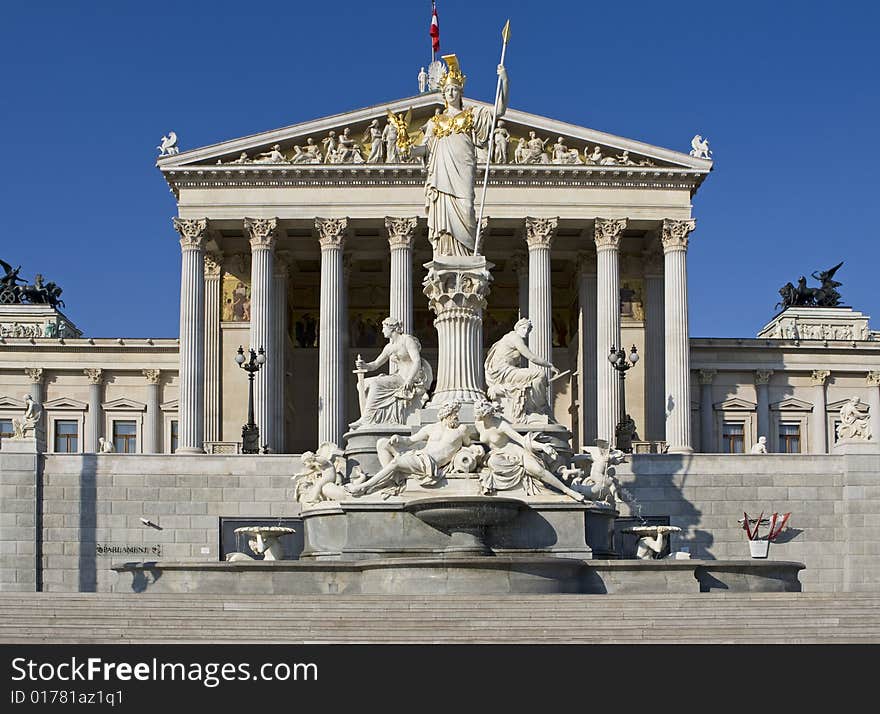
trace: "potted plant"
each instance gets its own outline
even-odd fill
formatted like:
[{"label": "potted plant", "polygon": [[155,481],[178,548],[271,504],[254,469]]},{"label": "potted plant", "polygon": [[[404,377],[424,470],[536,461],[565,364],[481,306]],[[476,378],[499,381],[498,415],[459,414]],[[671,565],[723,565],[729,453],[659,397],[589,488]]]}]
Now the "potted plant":
[{"label": "potted plant", "polygon": [[[779,536],[786,526],[791,514],[790,512],[781,515],[774,512],[770,518],[765,518],[763,511],[758,518],[751,518],[744,511],[743,518],[738,521],[746,533],[749,543],[751,558],[767,558],[769,553],[769,544]],[[759,533],[761,526],[769,526],[768,531],[763,537]]]}]

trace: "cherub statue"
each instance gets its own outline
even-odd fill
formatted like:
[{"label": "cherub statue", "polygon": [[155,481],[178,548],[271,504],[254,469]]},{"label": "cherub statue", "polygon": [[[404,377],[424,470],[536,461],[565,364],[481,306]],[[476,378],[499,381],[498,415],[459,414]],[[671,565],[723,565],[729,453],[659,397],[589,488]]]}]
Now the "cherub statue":
[{"label": "cherub statue", "polygon": [[710,159],[712,153],[709,147],[708,139],[704,139],[701,135],[698,134],[693,137],[691,144],[692,150],[688,153],[695,158]]},{"label": "cherub statue", "polygon": [[159,156],[167,156],[179,154],[179,149],[177,145],[177,136],[175,132],[170,131],[167,136],[163,136],[159,145],[156,147],[160,152]]},{"label": "cherub statue", "polygon": [[590,461],[590,467],[589,476],[584,476],[582,469],[570,470],[565,471],[573,475],[571,487],[575,490],[588,496],[591,500],[604,502],[613,508],[620,499],[620,486],[615,473],[613,467],[625,462],[626,455],[623,451],[611,447],[608,441],[601,439],[596,439],[596,446],[584,447],[583,453],[573,455],[573,459],[575,463]]},{"label": "cherub statue", "polygon": [[315,452],[307,451],[302,454],[301,459],[303,470],[292,477],[294,484],[294,498],[306,508],[325,501],[338,501],[351,497],[343,485],[344,475],[346,466],[344,454],[338,446],[331,442],[323,442]]}]

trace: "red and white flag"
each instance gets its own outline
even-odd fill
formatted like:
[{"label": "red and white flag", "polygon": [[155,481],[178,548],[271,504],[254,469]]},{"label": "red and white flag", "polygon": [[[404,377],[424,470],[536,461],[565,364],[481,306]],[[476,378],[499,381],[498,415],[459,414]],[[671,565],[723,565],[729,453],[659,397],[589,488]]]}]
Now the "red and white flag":
[{"label": "red and white flag", "polygon": [[429,33],[432,40],[432,50],[436,53],[440,49],[439,32],[439,28],[438,17],[435,3],[432,0],[432,18]]}]

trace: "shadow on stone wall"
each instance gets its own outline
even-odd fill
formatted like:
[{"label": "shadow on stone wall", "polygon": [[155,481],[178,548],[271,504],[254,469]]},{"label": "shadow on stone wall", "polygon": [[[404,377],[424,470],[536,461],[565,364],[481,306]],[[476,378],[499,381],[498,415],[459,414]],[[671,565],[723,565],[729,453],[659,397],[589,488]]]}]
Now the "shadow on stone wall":
[{"label": "shadow on stone wall", "polygon": [[80,592],[97,592],[97,570],[96,541],[97,513],[97,490],[96,477],[97,455],[93,453],[84,453],[82,459],[79,487],[79,527],[80,535],[78,568]]},{"label": "shadow on stone wall", "polygon": [[683,531],[671,537],[671,552],[679,551],[682,546],[689,548],[692,558],[703,559],[716,559],[711,550],[715,538],[710,532],[697,527],[701,523],[703,512],[684,496],[694,459],[693,455],[681,454],[665,454],[661,455],[636,455],[628,457],[632,481],[624,473],[620,473],[621,485],[634,497],[629,505],[633,516],[650,517],[669,516],[671,525],[680,527]]}]

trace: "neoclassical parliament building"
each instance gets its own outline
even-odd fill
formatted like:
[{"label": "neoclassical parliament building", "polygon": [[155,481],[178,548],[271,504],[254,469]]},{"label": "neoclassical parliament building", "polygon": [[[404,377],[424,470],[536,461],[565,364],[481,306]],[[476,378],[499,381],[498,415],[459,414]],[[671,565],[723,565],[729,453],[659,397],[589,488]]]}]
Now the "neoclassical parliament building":
[{"label": "neoclassical parliament building", "polygon": [[[199,148],[178,151],[175,136],[164,137],[156,167],[177,199],[177,216],[169,217],[167,240],[178,240],[181,248],[180,338],[100,337],[80,333],[76,304],[60,305],[56,287],[7,254],[3,258],[0,303],[0,591],[98,591],[116,588],[112,557],[221,562],[228,550],[224,534],[254,518],[297,518],[300,510],[290,478],[301,468],[299,455],[329,441],[345,449],[347,431],[360,416],[357,365],[376,359],[385,344],[382,321],[394,317],[421,345],[421,356],[438,374],[438,339],[424,284],[432,254],[425,215],[426,169],[417,151],[429,121],[444,107],[440,92],[427,91],[405,99]],[[775,544],[770,556],[807,564],[801,582],[806,590],[876,590],[880,467],[880,335],[857,308],[799,300],[837,285],[830,270],[819,275],[823,286],[787,285],[788,305],[741,339],[689,336],[687,251],[691,240],[712,241],[699,227],[699,191],[711,190],[712,159],[699,136],[687,154],[510,109],[495,129],[493,152],[476,147],[477,203],[486,164],[488,185],[479,238],[491,277],[482,314],[482,343],[468,355],[484,354],[524,316],[532,322],[527,347],[555,369],[548,409],[576,452],[614,438],[623,415],[633,419],[632,452],[616,474],[628,497],[620,515],[656,517],[680,529],[675,546],[686,544],[696,559],[742,558],[746,543],[737,519],[746,512],[790,512],[799,535],[785,545]],[[261,348],[266,360],[253,379],[253,410],[261,454],[242,453],[242,428],[248,418],[249,378],[236,359],[239,346]],[[608,359],[612,350],[635,348],[639,358],[623,380]],[[845,412],[862,440],[846,445],[837,430]],[[767,454],[751,455],[762,436]]]}]

